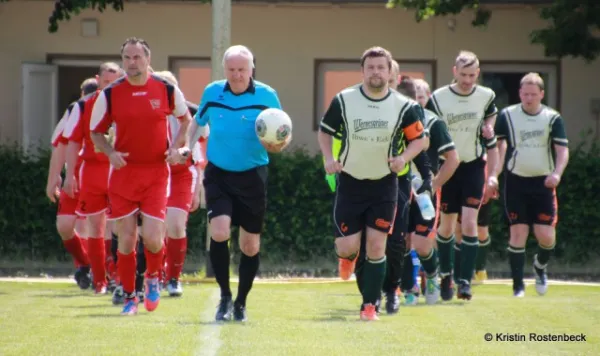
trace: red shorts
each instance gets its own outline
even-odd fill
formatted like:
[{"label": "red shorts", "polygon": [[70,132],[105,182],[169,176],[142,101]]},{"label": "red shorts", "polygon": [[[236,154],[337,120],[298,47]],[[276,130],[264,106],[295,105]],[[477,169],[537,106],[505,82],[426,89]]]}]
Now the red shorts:
[{"label": "red shorts", "polygon": [[170,187],[169,196],[167,204],[167,208],[179,209],[189,213],[192,203],[194,190],[197,182],[198,176],[195,166],[190,166],[185,169],[181,169],[171,170]]},{"label": "red shorts", "polygon": [[107,212],[109,220],[115,220],[123,218],[133,214],[139,210],[144,216],[164,221],[166,212],[169,178],[169,168],[167,164],[139,165],[129,163],[124,167],[117,170],[111,168],[109,175],[109,184],[108,188],[109,206]]},{"label": "red shorts", "polygon": [[108,180],[110,165],[108,162],[99,162],[87,161],[81,165],[79,177],[79,200],[76,211],[77,215],[84,216],[89,216],[104,212],[108,206]]},{"label": "red shorts", "polygon": [[77,192],[74,199],[72,198],[61,189],[59,197],[58,202],[57,216],[76,216],[76,210],[78,203],[78,198],[79,194]]}]

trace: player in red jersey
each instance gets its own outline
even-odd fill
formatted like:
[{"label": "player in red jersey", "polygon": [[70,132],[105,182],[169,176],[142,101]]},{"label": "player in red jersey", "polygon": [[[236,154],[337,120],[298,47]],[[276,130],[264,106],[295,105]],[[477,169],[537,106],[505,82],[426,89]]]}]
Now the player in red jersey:
[{"label": "player in red jersey", "polygon": [[[108,219],[117,221],[118,240],[118,272],[125,296],[123,315],[136,315],[138,301],[134,293],[135,289],[137,225],[136,212],[140,211],[143,217],[141,231],[144,239],[146,263],[144,307],[149,311],[155,310],[159,302],[159,274],[163,261],[163,238],[168,194],[169,164],[183,162],[189,153],[187,134],[191,119],[184,97],[178,88],[148,72],[151,56],[150,49],[146,41],[136,38],[128,38],[120,49],[126,75],[103,90],[99,95],[94,105],[90,124],[91,136],[94,145],[109,158],[112,169],[110,173],[108,190],[109,200]],[[173,115],[180,120],[180,129],[175,138],[174,142],[170,142],[168,132],[168,115]],[[114,149],[104,135],[114,122],[115,130]]]},{"label": "player in red jersey", "polygon": [[[96,294],[107,294],[105,239],[106,217],[105,212],[108,206],[108,179],[110,164],[106,155],[96,151],[92,142],[89,129],[92,109],[100,91],[122,75],[121,68],[115,63],[108,62],[101,65],[97,77],[99,90],[80,99],[73,108],[62,135],[69,140],[66,153],[67,169],[65,177],[64,191],[72,198],[79,192],[79,199],[76,211],[77,215],[87,219],[87,231],[89,235],[88,250],[92,269],[94,290]],[[75,177],[75,168],[73,163],[82,160],[79,172],[79,185]]]},{"label": "player in red jersey", "polygon": [[[170,166],[170,190],[167,205],[166,232],[167,236],[165,241],[166,249],[166,288],[170,296],[181,296],[183,292],[179,279],[185,259],[187,249],[186,226],[189,212],[194,212],[200,205],[200,194],[202,190],[203,158],[200,153],[200,145],[195,145],[191,155],[183,165],[178,164]],[[171,72],[167,71],[153,73],[175,86],[179,86],[177,80]],[[173,139],[179,130],[179,122],[172,114],[169,118],[169,133]],[[188,103],[188,108],[193,116],[197,110],[196,104]]]},{"label": "player in red jersey", "polygon": [[[85,230],[84,221],[77,218],[75,213],[78,197],[69,197],[61,187],[62,183],[61,172],[65,164],[65,160],[67,140],[62,136],[70,113],[75,105],[75,103],[71,103],[67,109],[55,129],[52,136],[52,142],[53,150],[51,156],[47,181],[46,194],[49,199],[53,202],[58,202],[56,226],[59,234],[67,251],[72,255],[77,270],[75,273],[75,280],[81,289],[88,289],[91,282],[90,279],[90,263],[86,249],[86,240],[82,238]],[[97,83],[95,78],[87,78],[81,85],[81,97],[94,92],[97,88]],[[76,161],[73,165],[78,167],[80,163]]]}]

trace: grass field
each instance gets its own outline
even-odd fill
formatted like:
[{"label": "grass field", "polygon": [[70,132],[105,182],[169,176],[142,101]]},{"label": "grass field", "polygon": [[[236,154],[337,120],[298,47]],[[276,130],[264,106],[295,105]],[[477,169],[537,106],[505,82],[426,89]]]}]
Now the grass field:
[{"label": "grass field", "polygon": [[[382,315],[379,322],[360,322],[358,316],[360,300],[354,283],[256,283],[248,301],[248,322],[244,324],[217,324],[213,320],[219,294],[216,284],[186,285],[181,299],[164,298],[156,312],[148,313],[142,307],[136,317],[120,317],[120,307],[111,306],[109,296],[95,296],[80,290],[72,283],[0,282],[0,355],[111,355],[125,353],[129,355],[365,355],[387,354],[426,355],[554,355],[558,354],[581,355],[600,355],[600,286],[550,285],[548,296],[538,297],[532,285],[527,287],[525,299],[516,299],[511,296],[511,287],[506,285],[487,285],[475,287],[473,300],[467,303],[455,301],[434,306],[402,306],[399,314],[392,316]],[[585,334],[586,342],[502,342],[495,339],[497,333],[524,334]],[[492,332],[494,340],[487,343],[483,336]]]}]

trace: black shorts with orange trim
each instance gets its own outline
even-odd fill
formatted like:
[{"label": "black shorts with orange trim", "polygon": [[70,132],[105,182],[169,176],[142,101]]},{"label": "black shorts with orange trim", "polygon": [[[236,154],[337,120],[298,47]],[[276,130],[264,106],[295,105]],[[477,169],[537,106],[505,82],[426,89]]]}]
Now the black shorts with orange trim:
[{"label": "black shorts with orange trim", "polygon": [[463,207],[479,209],[481,204],[484,192],[486,171],[486,161],[480,158],[470,162],[461,162],[453,175],[444,185],[441,192],[441,212],[447,214],[453,214],[460,213]]},{"label": "black shorts with orange trim", "polygon": [[390,174],[378,180],[359,180],[343,172],[338,175],[337,191],[334,202],[333,218],[334,226],[334,237],[341,237],[348,236],[364,230],[366,226],[387,233],[390,233],[396,212],[398,189],[398,182],[395,174]]},{"label": "black shorts with orange trim", "polygon": [[510,225],[523,224],[530,225],[534,224],[555,226],[558,219],[557,211],[558,207],[555,189],[545,187],[544,182],[547,176],[529,177],[524,177],[518,176],[506,171],[503,184],[503,196],[505,204],[505,213]]},{"label": "black shorts with orange trim", "polygon": [[409,224],[408,233],[414,233],[423,237],[435,237],[435,233],[437,225],[439,219],[440,195],[439,191],[432,196],[432,202],[434,207],[436,211],[436,217],[430,220],[425,220],[422,216],[420,209],[414,197],[411,201],[410,211],[409,216]]}]

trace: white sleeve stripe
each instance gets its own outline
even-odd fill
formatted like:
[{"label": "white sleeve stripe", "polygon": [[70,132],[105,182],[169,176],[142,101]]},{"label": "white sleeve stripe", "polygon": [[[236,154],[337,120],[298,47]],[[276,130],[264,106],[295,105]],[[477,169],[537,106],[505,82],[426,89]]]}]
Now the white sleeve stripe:
[{"label": "white sleeve stripe", "polygon": [[97,127],[107,114],[106,109],[107,111],[107,103],[106,96],[103,90],[98,96],[94,104],[91,115],[90,126],[90,130],[93,131]]},{"label": "white sleeve stripe", "polygon": [[495,136],[491,141],[487,143],[487,145],[488,147],[493,145],[497,143],[497,139]]},{"label": "white sleeve stripe", "polygon": [[68,139],[72,136],[74,130],[78,124],[79,124],[81,115],[80,112],[79,103],[76,103],[73,107],[69,116],[65,124],[65,127],[63,132],[63,136]]},{"label": "white sleeve stripe", "polygon": [[64,113],[62,117],[59,121],[55,128],[52,135],[51,142],[55,142],[58,137],[62,135],[64,130],[64,127],[68,118],[69,112],[67,108]]},{"label": "white sleeve stripe", "polygon": [[173,95],[174,97],[174,107],[173,112],[172,112],[175,117],[181,117],[185,115],[188,110],[188,107],[184,96],[180,89],[178,87],[174,87]]},{"label": "white sleeve stripe", "polygon": [[447,144],[440,147],[439,146],[438,153],[440,153],[448,149],[449,148],[451,148],[455,146],[454,143],[455,142],[451,142]]},{"label": "white sleeve stripe", "polygon": [[195,163],[201,163],[204,161],[199,144],[196,144],[192,150],[192,158]]},{"label": "white sleeve stripe", "polygon": [[320,126],[327,130],[331,132],[335,132],[337,130],[335,130],[324,122],[322,121],[320,124]]},{"label": "white sleeve stripe", "polygon": [[553,138],[553,141],[559,142],[568,143],[568,139],[558,138]]}]

